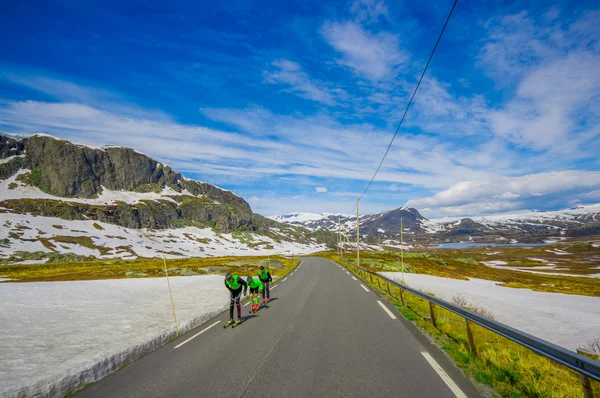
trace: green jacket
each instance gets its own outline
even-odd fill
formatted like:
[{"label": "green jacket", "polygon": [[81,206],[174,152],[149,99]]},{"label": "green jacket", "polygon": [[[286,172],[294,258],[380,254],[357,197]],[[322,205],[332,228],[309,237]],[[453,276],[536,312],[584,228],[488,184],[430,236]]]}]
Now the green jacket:
[{"label": "green jacket", "polygon": [[258,274],[259,279],[263,282],[271,282],[272,280],[272,278],[268,269],[265,268],[262,272],[259,269]]},{"label": "green jacket", "polygon": [[233,281],[231,282],[225,280],[225,286],[231,291],[235,291],[239,289],[243,286],[246,286],[247,284],[245,280],[237,275],[233,275]]},{"label": "green jacket", "polygon": [[258,287],[260,292],[261,291],[265,288],[264,287],[262,283],[259,279],[255,278],[253,278],[252,281],[252,283],[248,283],[248,285],[250,288],[251,289],[255,289]]}]

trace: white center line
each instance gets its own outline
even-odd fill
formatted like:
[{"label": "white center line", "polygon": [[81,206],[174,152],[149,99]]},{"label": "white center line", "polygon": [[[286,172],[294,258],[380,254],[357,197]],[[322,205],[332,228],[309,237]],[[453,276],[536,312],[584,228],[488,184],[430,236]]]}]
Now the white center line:
[{"label": "white center line", "polygon": [[287,280],[287,277],[283,279],[282,282]]},{"label": "white center line", "polygon": [[356,281],[357,280],[353,275],[352,278]]},{"label": "white center line", "polygon": [[350,275],[350,273],[346,271],[347,274]]},{"label": "white center line", "polygon": [[270,288],[273,289],[277,287],[277,285],[274,285],[274,286]]},{"label": "white center line", "polygon": [[369,290],[362,284],[360,285],[365,291],[369,292]]},{"label": "white center line", "polygon": [[249,300],[247,303],[243,304],[244,308],[245,307],[251,303]]},{"label": "white center line", "polygon": [[457,398],[467,398],[467,397],[451,378],[433,358],[428,352],[422,351],[421,353],[446,384],[452,391]]},{"label": "white center line", "polygon": [[390,317],[392,319],[397,319],[395,315],[380,301],[377,301],[377,302],[384,310]]},{"label": "white center line", "polygon": [[220,321],[216,321],[216,322],[209,326],[204,329],[190,338],[186,340],[178,345],[174,347],[174,349],[178,348],[182,346],[193,339],[206,331],[219,323],[220,323]]}]

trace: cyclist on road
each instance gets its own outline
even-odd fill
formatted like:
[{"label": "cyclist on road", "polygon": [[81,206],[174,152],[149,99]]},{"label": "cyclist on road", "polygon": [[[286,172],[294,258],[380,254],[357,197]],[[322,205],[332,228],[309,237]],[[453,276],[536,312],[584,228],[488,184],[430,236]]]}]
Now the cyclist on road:
[{"label": "cyclist on road", "polygon": [[252,304],[252,308],[250,312],[258,312],[260,304],[259,303],[259,291],[264,293],[264,287],[262,282],[258,278],[254,278],[250,275],[247,279],[247,283],[250,289],[250,300]]},{"label": "cyclist on road", "polygon": [[[263,284],[264,285],[264,289],[262,291],[262,303],[264,304],[269,302],[270,296],[270,290],[269,286],[271,281],[272,283],[272,278],[268,269],[261,265],[258,272],[258,276],[260,280]],[[265,297],[266,294],[266,299]]]},{"label": "cyclist on road", "polygon": [[240,299],[243,291],[243,295],[246,295],[247,291],[247,284],[245,280],[237,275],[233,275],[229,272],[225,277],[225,284],[226,288],[230,291],[230,318],[225,327],[234,324],[233,314],[234,312],[234,303],[237,307],[237,320],[234,326],[236,326],[241,323],[241,308]]}]

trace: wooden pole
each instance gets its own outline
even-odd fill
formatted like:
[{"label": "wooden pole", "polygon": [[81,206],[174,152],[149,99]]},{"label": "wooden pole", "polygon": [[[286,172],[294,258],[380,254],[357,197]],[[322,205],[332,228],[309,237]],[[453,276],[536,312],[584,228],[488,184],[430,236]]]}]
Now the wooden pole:
[{"label": "wooden pole", "polygon": [[[579,376],[580,378],[584,395],[584,398],[593,398],[595,397],[589,377],[581,374]],[[597,361],[599,360],[599,355],[582,349],[577,349],[577,353],[585,356]]]},{"label": "wooden pole", "polygon": [[401,264],[402,276],[401,281],[403,285],[405,283],[404,278],[404,272],[403,253],[403,221],[401,216],[400,221],[400,236],[401,256]]},{"label": "wooden pole", "polygon": [[436,329],[438,328],[437,325],[434,308],[434,304],[431,302],[429,302],[429,306],[431,318],[433,324]]},{"label": "wooden pole", "polygon": [[356,201],[356,228],[357,248],[357,266],[360,266],[360,242],[359,221],[359,200],[357,196]]},{"label": "wooden pole", "polygon": [[477,349],[475,343],[473,334],[471,326],[471,322],[467,319],[465,319],[466,324],[466,328],[467,334],[470,350],[470,352],[476,356],[477,356]]}]

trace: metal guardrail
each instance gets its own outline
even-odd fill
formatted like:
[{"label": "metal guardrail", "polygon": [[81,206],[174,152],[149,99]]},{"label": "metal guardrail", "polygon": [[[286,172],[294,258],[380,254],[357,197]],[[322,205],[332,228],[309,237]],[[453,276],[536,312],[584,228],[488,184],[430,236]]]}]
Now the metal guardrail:
[{"label": "metal guardrail", "polygon": [[361,272],[373,275],[383,279],[388,283],[458,315],[493,332],[502,336],[532,350],[542,356],[567,367],[579,373],[595,380],[600,381],[600,363],[584,356],[573,352],[554,344],[473,312],[464,308],[436,297],[396,282],[377,273],[343,260],[342,261],[346,264]]}]

